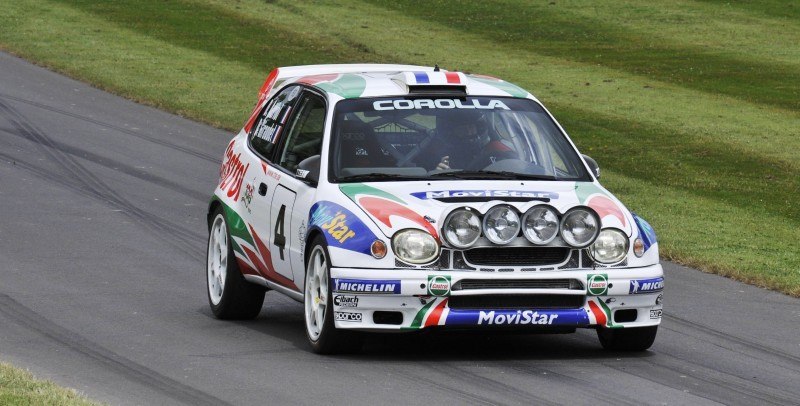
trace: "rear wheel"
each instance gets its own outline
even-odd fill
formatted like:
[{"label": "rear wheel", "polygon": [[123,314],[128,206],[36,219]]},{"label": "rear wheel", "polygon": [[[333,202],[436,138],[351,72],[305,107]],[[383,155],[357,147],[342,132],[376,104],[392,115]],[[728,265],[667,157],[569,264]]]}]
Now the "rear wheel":
[{"label": "rear wheel", "polygon": [[224,215],[221,206],[213,212],[213,220],[210,227],[207,251],[207,289],[209,304],[214,315],[221,319],[251,319],[257,317],[262,307],[266,289],[262,287],[247,282],[240,271],[234,255]]},{"label": "rear wheel", "polygon": [[312,248],[308,256],[306,272],[304,302],[306,331],[309,342],[314,352],[322,354],[331,354],[354,351],[361,348],[361,337],[355,332],[336,330],[334,323],[334,315],[331,292],[330,263],[324,239],[319,235],[312,243]]},{"label": "rear wheel", "polygon": [[600,342],[604,349],[615,351],[644,351],[651,347],[656,337],[658,326],[651,326],[649,327],[625,328],[599,328],[597,332]]}]

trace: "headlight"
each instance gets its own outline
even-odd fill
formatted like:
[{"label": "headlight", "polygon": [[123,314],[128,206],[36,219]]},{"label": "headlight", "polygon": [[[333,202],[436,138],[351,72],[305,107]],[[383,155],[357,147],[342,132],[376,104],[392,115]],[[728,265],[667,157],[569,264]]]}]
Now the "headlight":
[{"label": "headlight", "polygon": [[628,239],[626,235],[620,231],[615,229],[603,229],[598,236],[591,248],[590,252],[593,259],[598,262],[609,264],[620,262],[625,258],[628,250]]},{"label": "headlight", "polygon": [[416,229],[408,229],[397,232],[392,239],[392,247],[396,256],[401,260],[409,263],[418,264],[422,264],[430,262],[438,256],[439,247],[435,239],[429,233]]},{"label": "headlight", "polygon": [[518,235],[520,228],[520,220],[516,211],[508,205],[499,205],[492,208],[484,215],[483,226],[485,236],[492,242],[496,244],[506,244],[512,241]]},{"label": "headlight", "polygon": [[443,225],[442,233],[449,244],[456,248],[466,248],[474,244],[480,236],[481,232],[481,223],[478,214],[473,211],[462,208],[455,210],[448,215]]},{"label": "headlight", "polygon": [[561,222],[561,235],[564,241],[569,245],[577,248],[581,248],[587,246],[592,243],[599,232],[600,218],[594,211],[587,207],[575,207],[567,212],[564,216]]},{"label": "headlight", "polygon": [[539,245],[547,244],[555,238],[559,229],[559,221],[557,213],[552,207],[545,205],[537,205],[528,210],[523,219],[523,231],[525,236],[531,243]]}]

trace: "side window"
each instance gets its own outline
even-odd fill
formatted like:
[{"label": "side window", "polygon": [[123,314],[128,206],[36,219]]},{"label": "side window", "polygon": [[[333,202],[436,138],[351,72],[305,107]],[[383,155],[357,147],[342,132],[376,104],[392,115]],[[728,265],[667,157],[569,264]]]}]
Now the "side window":
[{"label": "side window", "polygon": [[301,91],[301,87],[293,86],[283,90],[267,103],[265,107],[254,124],[249,135],[250,143],[253,149],[263,157],[268,159],[272,156],[276,145],[280,142],[282,134],[286,125],[287,119],[291,114],[292,107],[294,103]]},{"label": "side window", "polygon": [[560,176],[569,175],[571,171],[567,167],[560,155],[555,149],[555,148],[552,144],[548,144],[548,148],[551,158],[552,163],[556,173]]},{"label": "side window", "polygon": [[326,107],[323,99],[315,94],[305,93],[298,104],[297,111],[290,126],[280,158],[279,165],[293,173],[300,162],[309,157],[320,154],[322,149],[322,142],[325,119]]}]

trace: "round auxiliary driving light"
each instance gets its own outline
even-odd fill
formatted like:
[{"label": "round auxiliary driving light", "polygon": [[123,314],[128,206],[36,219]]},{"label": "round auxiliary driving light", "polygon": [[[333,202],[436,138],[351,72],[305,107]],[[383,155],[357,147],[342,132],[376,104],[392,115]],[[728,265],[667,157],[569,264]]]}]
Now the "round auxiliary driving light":
[{"label": "round auxiliary driving light", "polygon": [[498,205],[488,210],[484,216],[483,223],[484,234],[490,241],[496,244],[507,244],[516,238],[520,230],[520,219],[518,214],[512,207],[505,205]]},{"label": "round auxiliary driving light", "polygon": [[538,205],[529,209],[523,217],[523,232],[526,238],[533,244],[542,245],[549,243],[557,236],[559,229],[559,220],[558,215],[554,208],[546,205]]},{"label": "round auxiliary driving light", "polygon": [[481,232],[481,222],[477,213],[471,210],[465,208],[461,208],[455,210],[448,215],[444,223],[442,230],[445,239],[452,247],[462,249],[473,245],[479,239]]},{"label": "round auxiliary driving light", "polygon": [[580,206],[569,210],[563,217],[560,226],[561,238],[569,245],[576,248],[586,247],[593,242],[599,233],[600,225],[600,221],[599,217],[591,208]]},{"label": "round auxiliary driving light", "polygon": [[611,264],[620,262],[626,257],[628,250],[629,239],[624,233],[616,229],[603,229],[599,234],[597,238],[591,247],[590,254],[595,261],[606,264]]}]

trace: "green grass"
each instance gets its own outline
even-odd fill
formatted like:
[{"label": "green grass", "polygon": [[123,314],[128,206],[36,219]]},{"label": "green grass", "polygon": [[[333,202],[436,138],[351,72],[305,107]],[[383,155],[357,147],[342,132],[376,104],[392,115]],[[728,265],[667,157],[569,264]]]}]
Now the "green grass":
[{"label": "green grass", "polygon": [[30,373],[13,367],[5,363],[0,363],[0,404],[9,406],[38,405],[61,405],[65,406],[78,405],[95,405],[94,404],[71,390],[60,387],[50,382],[35,379]]},{"label": "green grass", "polygon": [[800,297],[800,206],[796,201],[800,184],[800,7],[790,1],[734,2],[682,0],[654,3],[625,0],[583,0],[470,2],[369,0],[362,1],[206,0],[113,2],[21,0],[5,5],[0,20],[0,46],[24,57],[122,95],[225,128],[237,129],[248,115],[266,73],[275,66],[318,63],[377,62],[428,64],[498,76],[527,88],[549,107],[584,153],[595,157],[603,169],[603,183],[630,207],[655,225],[663,257]]}]

